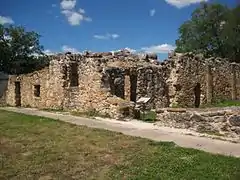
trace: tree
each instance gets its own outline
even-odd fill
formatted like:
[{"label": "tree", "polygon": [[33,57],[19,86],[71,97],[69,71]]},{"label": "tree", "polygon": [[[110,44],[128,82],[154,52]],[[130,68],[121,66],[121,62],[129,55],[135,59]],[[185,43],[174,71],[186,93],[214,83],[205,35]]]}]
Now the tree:
[{"label": "tree", "polygon": [[231,61],[238,62],[240,63],[240,5],[239,5],[233,9],[233,10],[229,12],[226,23],[225,22],[222,35],[221,39],[222,38],[225,43],[225,48],[228,50],[224,53],[226,53],[226,55]]},{"label": "tree", "polygon": [[42,52],[43,48],[40,44],[39,41],[40,35],[35,32],[32,31],[28,32],[22,27],[15,27],[13,26],[5,27],[2,25],[0,25],[0,71],[2,71],[9,74],[16,74],[27,73],[39,68],[44,65],[47,61],[45,57],[40,57],[36,56],[39,55],[43,54]]},{"label": "tree", "polygon": [[199,8],[198,8],[193,12],[190,20],[185,22],[179,29],[180,36],[176,43],[177,47],[175,52],[192,52],[201,53],[207,57],[213,56],[233,58],[235,62],[238,54],[239,56],[239,39],[240,35],[239,26],[239,7],[234,9],[235,10],[230,9],[226,6],[219,4],[202,3]]}]

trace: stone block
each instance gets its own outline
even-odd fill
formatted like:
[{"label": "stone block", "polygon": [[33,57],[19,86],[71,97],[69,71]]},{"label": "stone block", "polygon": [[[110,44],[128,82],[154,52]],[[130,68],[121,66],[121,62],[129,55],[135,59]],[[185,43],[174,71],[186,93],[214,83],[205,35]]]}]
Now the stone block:
[{"label": "stone block", "polygon": [[240,126],[240,115],[233,115],[231,116],[230,116],[228,120],[231,125],[234,126]]}]

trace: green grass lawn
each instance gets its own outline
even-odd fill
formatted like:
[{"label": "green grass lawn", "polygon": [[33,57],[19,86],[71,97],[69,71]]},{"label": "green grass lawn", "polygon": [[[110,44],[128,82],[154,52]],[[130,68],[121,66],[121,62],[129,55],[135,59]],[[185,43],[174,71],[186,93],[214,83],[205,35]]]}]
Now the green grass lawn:
[{"label": "green grass lawn", "polygon": [[202,107],[202,108],[217,107],[240,107],[240,100],[224,100],[226,101],[222,101],[216,102],[212,104],[206,104],[200,107]]},{"label": "green grass lawn", "polygon": [[54,179],[58,180],[85,179],[100,179],[104,180],[111,179],[134,179],[145,180],[171,179],[175,180],[186,179],[192,180],[197,179],[201,180],[206,179],[210,180],[217,179],[240,179],[240,159],[218,155],[214,155],[197,150],[181,148],[176,146],[172,143],[156,142],[144,139],[127,136],[109,131],[92,129],[85,127],[73,125],[45,118],[23,115],[0,110],[0,179],[33,180],[45,180]]},{"label": "green grass lawn", "polygon": [[215,106],[218,107],[227,107],[236,106],[240,106],[240,100],[234,100],[236,101],[233,100],[229,101],[231,100],[227,101],[222,101],[218,103],[217,102]]}]

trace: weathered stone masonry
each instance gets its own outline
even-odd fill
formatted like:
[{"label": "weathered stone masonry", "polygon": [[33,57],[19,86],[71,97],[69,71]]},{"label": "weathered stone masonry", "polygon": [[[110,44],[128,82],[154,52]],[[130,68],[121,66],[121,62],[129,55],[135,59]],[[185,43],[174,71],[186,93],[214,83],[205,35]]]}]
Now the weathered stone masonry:
[{"label": "weathered stone masonry", "polygon": [[156,56],[152,55],[148,55],[140,56],[124,50],[113,53],[99,53],[71,54],[69,53],[50,56],[50,65],[42,70],[31,73],[18,76],[9,76],[7,90],[3,98],[6,103],[12,106],[25,106],[43,108],[51,108],[72,109],[80,111],[87,111],[90,109],[95,109],[101,113],[116,117],[119,113],[119,108],[123,106],[129,106],[142,97],[146,97],[150,98],[150,108],[157,109],[171,106],[192,107],[198,107],[203,104],[215,102],[219,100],[240,99],[240,64],[229,64],[228,61],[216,58],[205,59],[200,55],[195,55],[191,53],[181,54],[174,53],[170,54],[168,60],[159,63]]}]

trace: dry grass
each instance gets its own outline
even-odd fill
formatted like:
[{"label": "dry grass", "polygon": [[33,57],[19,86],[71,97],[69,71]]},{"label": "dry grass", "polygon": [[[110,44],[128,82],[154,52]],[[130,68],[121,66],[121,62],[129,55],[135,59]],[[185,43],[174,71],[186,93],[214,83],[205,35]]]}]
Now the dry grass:
[{"label": "dry grass", "polygon": [[77,126],[62,122],[44,118],[32,116],[28,116],[4,111],[0,111],[0,155],[1,160],[0,167],[0,179],[33,180],[37,179],[44,180],[55,179],[59,180],[80,179],[143,179],[239,179],[240,165],[240,160],[236,158],[217,155],[213,155],[200,151],[182,148],[176,146],[172,143],[164,142],[155,142],[144,139],[131,137],[108,131],[92,129],[81,126]]}]

